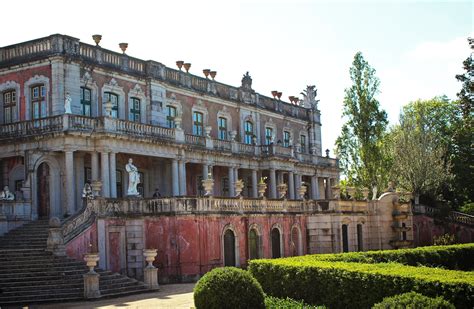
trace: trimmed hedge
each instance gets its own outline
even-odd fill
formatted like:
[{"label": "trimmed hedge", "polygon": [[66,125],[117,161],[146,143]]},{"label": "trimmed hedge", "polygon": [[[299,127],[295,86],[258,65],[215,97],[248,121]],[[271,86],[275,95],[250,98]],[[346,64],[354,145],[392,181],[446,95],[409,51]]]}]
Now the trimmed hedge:
[{"label": "trimmed hedge", "polygon": [[455,309],[454,305],[445,300],[441,297],[434,298],[428,297],[418,293],[414,292],[406,293],[390,297],[384,298],[382,302],[375,304],[371,309],[400,309],[409,308],[432,309]]},{"label": "trimmed hedge", "polygon": [[207,273],[199,280],[194,289],[194,301],[196,309],[221,309],[225,308],[234,309],[241,309],[248,308],[265,309],[264,296],[262,288],[257,280],[251,276],[249,272],[235,267],[224,267],[222,268],[216,268]]},{"label": "trimmed hedge", "polygon": [[316,260],[368,263],[376,263],[395,262],[407,265],[416,266],[421,265],[428,266],[441,267],[454,270],[474,270],[474,243],[468,244],[461,244],[445,246],[436,246],[422,247],[411,249],[388,250],[378,251],[356,252],[349,253],[310,255]]},{"label": "trimmed hedge", "polygon": [[265,303],[266,309],[283,309],[281,308],[288,309],[327,309],[326,307],[322,306],[313,306],[306,304],[302,301],[297,301],[290,298],[283,299],[270,296],[266,296],[265,299]]},{"label": "trimmed hedge", "polygon": [[250,260],[249,269],[252,274],[260,283],[267,294],[277,297],[289,297],[295,299],[301,299],[310,304],[323,304],[331,308],[369,308],[374,304],[381,301],[385,297],[412,291],[419,291],[428,296],[442,296],[459,308],[469,308],[474,302],[474,273],[433,268],[408,266],[396,263],[388,263],[370,264],[324,261],[319,261],[310,256],[271,260]]}]

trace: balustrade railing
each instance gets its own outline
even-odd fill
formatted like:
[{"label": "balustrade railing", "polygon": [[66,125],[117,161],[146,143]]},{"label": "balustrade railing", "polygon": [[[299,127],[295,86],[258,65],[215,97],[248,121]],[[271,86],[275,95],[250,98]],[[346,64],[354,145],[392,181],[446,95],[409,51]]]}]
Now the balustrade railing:
[{"label": "balustrade railing", "polygon": [[28,56],[40,53],[49,52],[51,49],[51,43],[50,38],[44,38],[37,40],[31,41],[24,44],[18,44],[13,46],[7,47],[0,49],[0,61],[7,61],[15,58],[19,58]]},{"label": "balustrade railing", "polygon": [[255,146],[250,144],[240,143],[239,144],[238,143],[239,147],[238,146],[239,153],[250,154],[254,154],[255,152]]},{"label": "balustrade railing", "polygon": [[171,82],[176,83],[180,83],[180,73],[179,71],[168,68],[166,68],[165,71],[165,79]]},{"label": "balustrade railing", "polygon": [[156,137],[168,139],[175,139],[175,131],[174,129],[157,126],[149,125],[141,123],[116,119],[116,130],[117,132],[136,136],[151,137],[151,138]]},{"label": "balustrade railing", "polygon": [[[474,216],[468,214],[455,211],[449,211],[449,212],[445,218],[453,222],[463,224],[474,226]],[[425,214],[432,217],[438,215],[441,211],[440,209],[427,206],[423,205],[413,205],[413,212],[418,213]]]},{"label": "balustrade railing", "polygon": [[5,216],[7,220],[31,220],[31,202],[27,201],[0,201],[0,216]]},{"label": "balustrade railing", "polygon": [[338,200],[338,207],[340,211],[345,212],[366,212],[369,210],[367,201],[363,201],[343,200]]},{"label": "balustrade railing", "polygon": [[232,147],[231,146],[231,142],[226,140],[214,139],[213,142],[214,148],[218,150],[225,151],[231,151]]},{"label": "balustrade railing", "polygon": [[68,115],[68,129],[76,130],[81,131],[90,131],[94,130],[97,126],[97,122],[98,122],[97,118],[87,117],[88,116],[74,115]]},{"label": "balustrade railing", "polygon": [[0,139],[11,138],[26,137],[34,135],[44,134],[61,131],[63,128],[63,115],[37,119],[29,121],[25,121],[7,124],[0,126]]},{"label": "balustrade railing", "polygon": [[186,143],[195,145],[200,146],[205,146],[205,137],[201,136],[194,135],[190,134],[185,134],[185,141]]}]

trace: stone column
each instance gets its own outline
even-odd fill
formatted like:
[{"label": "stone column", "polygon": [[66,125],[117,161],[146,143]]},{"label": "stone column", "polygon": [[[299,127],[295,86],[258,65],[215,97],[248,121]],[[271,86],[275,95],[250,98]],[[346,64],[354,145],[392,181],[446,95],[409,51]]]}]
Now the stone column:
[{"label": "stone column", "polygon": [[292,171],[288,172],[288,180],[289,198],[290,200],[295,199],[295,190],[294,179],[294,175]]},{"label": "stone column", "polygon": [[314,174],[311,178],[311,198],[315,200],[318,199],[319,199],[319,194],[318,181],[318,177],[315,175]]},{"label": "stone column", "polygon": [[234,182],[236,182],[239,178],[238,174],[239,170],[238,166],[237,168],[236,166],[234,169]]},{"label": "stone column", "polygon": [[326,177],[326,182],[325,193],[326,199],[330,199],[332,197],[331,194],[331,182],[329,176],[327,179]]},{"label": "stone column", "polygon": [[207,164],[203,164],[202,167],[202,175],[204,180],[208,179],[209,167],[209,165]]},{"label": "stone column", "polygon": [[[2,160],[2,181],[3,181],[2,185],[0,189],[3,190],[3,187],[7,185],[9,185],[9,181],[8,176],[9,173],[8,168],[8,163],[6,159]],[[14,188],[8,188],[11,190]]]},{"label": "stone column", "polygon": [[75,211],[77,211],[82,208],[82,192],[84,185],[85,181],[84,180],[84,155],[86,155],[82,152],[80,152],[75,154],[74,167],[75,165],[75,187],[76,197],[75,199],[76,203],[76,207]]},{"label": "stone column", "polygon": [[258,190],[257,186],[258,182],[257,175],[257,170],[252,170],[252,197],[254,198],[258,198]]},{"label": "stone column", "polygon": [[101,171],[102,191],[102,196],[105,197],[110,197],[110,181],[109,160],[109,156],[108,152],[101,152]]},{"label": "stone column", "polygon": [[174,196],[178,196],[180,194],[179,189],[179,177],[178,164],[178,160],[174,159],[172,159],[171,172],[172,192],[173,197]]},{"label": "stone column", "polygon": [[117,192],[116,165],[116,153],[114,152],[110,152],[109,156],[110,174],[110,197],[115,198],[117,198]]},{"label": "stone column", "polygon": [[91,155],[91,180],[99,180],[99,170],[98,157],[98,153],[96,152],[92,152]]},{"label": "stone column", "polygon": [[184,160],[179,160],[179,195],[184,196],[187,194],[186,185],[186,164]]},{"label": "stone column", "polygon": [[235,195],[235,188],[234,184],[235,180],[234,175],[234,167],[228,167],[228,171],[229,187],[229,197],[234,197]]},{"label": "stone column", "polygon": [[65,151],[65,164],[66,184],[65,188],[66,190],[66,194],[67,212],[69,215],[73,215],[75,211],[75,193],[74,195],[75,190],[74,169],[74,151]]},{"label": "stone column", "polygon": [[278,171],[277,174],[277,185],[278,185],[282,183],[283,183],[284,176],[283,173],[284,175],[283,171]]},{"label": "stone column", "polygon": [[269,170],[270,179],[269,196],[270,194],[269,198],[274,199],[277,197],[276,182],[276,172],[273,168]]}]

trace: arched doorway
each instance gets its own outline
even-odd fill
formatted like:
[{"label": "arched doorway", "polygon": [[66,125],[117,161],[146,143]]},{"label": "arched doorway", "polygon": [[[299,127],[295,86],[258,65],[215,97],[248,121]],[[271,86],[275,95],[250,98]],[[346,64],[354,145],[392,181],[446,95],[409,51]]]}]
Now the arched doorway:
[{"label": "arched doorway", "polygon": [[343,248],[343,252],[349,252],[348,232],[348,226],[347,224],[343,224],[342,227],[342,238]]},{"label": "arched doorway", "polygon": [[292,253],[291,251],[292,256],[302,255],[301,240],[301,234],[299,229],[297,226],[293,226],[292,230],[291,231],[291,247]]},{"label": "arched doorway", "polygon": [[39,166],[37,170],[37,200],[38,214],[39,218],[45,218],[49,217],[50,211],[50,200],[51,202],[50,195],[50,168],[47,163],[43,162]]},{"label": "arched doorway", "polygon": [[224,234],[224,266],[236,266],[235,245],[235,236],[232,230],[228,229],[227,229]]},{"label": "arched doorway", "polygon": [[278,228],[273,228],[271,232],[272,252],[272,258],[280,258],[281,256],[280,236],[280,232]]},{"label": "arched doorway", "polygon": [[249,259],[256,259],[260,258],[259,253],[259,241],[257,232],[255,228],[252,228],[249,233]]}]

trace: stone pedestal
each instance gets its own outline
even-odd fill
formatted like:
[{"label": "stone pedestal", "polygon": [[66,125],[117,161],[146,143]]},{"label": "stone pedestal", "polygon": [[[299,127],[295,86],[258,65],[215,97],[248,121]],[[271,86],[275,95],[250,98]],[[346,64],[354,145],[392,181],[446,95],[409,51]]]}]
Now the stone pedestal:
[{"label": "stone pedestal", "polygon": [[154,267],[152,268],[146,267],[144,270],[144,282],[147,288],[153,290],[157,290],[159,289],[158,278],[158,269]]},{"label": "stone pedestal", "polygon": [[99,279],[100,275],[94,272],[94,273],[89,272],[83,275],[84,281],[84,297],[89,299],[92,298],[98,298],[101,296],[99,288]]},{"label": "stone pedestal", "polygon": [[47,247],[46,251],[52,252],[56,256],[66,256],[66,252],[65,248],[64,241],[62,234],[61,224],[59,218],[54,217],[49,220],[49,233],[47,241]]}]

